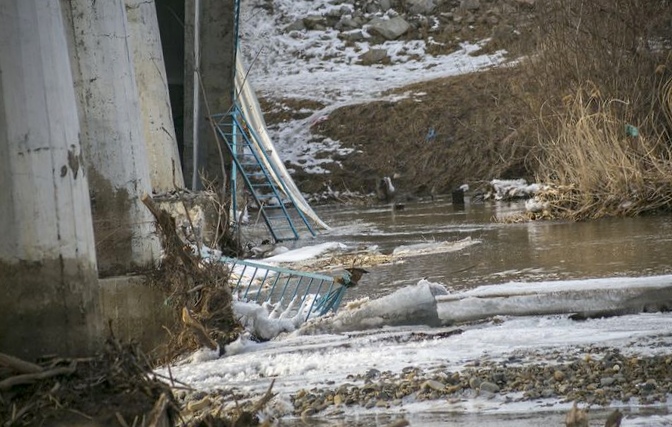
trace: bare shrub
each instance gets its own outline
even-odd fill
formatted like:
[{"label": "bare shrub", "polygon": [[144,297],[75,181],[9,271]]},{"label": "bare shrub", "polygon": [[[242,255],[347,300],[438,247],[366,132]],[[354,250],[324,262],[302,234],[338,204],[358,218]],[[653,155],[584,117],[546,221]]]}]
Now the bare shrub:
[{"label": "bare shrub", "polygon": [[649,136],[638,134],[639,129],[627,123],[633,118],[631,110],[619,100],[603,100],[594,92],[581,90],[574,98],[568,100],[562,112],[564,121],[556,137],[548,140],[541,148],[543,160],[538,171],[538,179],[544,182],[551,182],[571,187],[573,191],[564,192],[563,196],[550,200],[551,210],[562,216],[574,219],[582,219],[621,215],[630,216],[651,210],[672,207],[672,168],[670,146],[659,136]]},{"label": "bare shrub", "polygon": [[[656,86],[655,70],[668,59],[669,46],[663,37],[669,37],[669,1],[628,0],[559,0],[540,3],[545,9],[538,15],[541,19],[537,27],[537,53],[528,63],[529,78],[538,82],[545,97],[539,98],[542,103],[547,102],[549,97],[560,99],[590,80],[604,96],[631,101],[634,111],[648,113],[650,105],[650,95]],[[668,33],[662,31],[666,26]]]},{"label": "bare shrub", "polygon": [[542,21],[538,27],[538,54],[528,59],[523,66],[528,80],[517,83],[521,88],[531,84],[538,89],[537,96],[526,97],[530,112],[538,118],[536,128],[538,143],[530,158],[539,180],[560,185],[572,185],[576,190],[569,199],[562,202],[568,217],[581,219],[615,215],[633,215],[663,207],[669,208],[672,195],[672,175],[669,164],[672,86],[671,58],[664,30],[670,26],[669,2],[637,0],[560,0],[543,3]]}]

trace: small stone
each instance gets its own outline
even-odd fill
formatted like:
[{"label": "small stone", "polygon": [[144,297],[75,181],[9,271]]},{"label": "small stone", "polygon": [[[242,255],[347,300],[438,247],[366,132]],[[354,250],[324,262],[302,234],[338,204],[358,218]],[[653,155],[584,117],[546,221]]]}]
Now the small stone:
[{"label": "small stone", "polygon": [[556,381],[560,382],[564,380],[565,376],[563,372],[559,370],[555,370],[553,376]]},{"label": "small stone", "polygon": [[604,387],[610,386],[616,381],[615,378],[611,377],[604,377],[600,379],[600,384]]},{"label": "small stone", "polygon": [[463,0],[460,2],[460,6],[462,9],[469,10],[476,10],[480,9],[481,5],[480,4],[480,0]]},{"label": "small stone", "polygon": [[445,393],[452,394],[458,392],[462,389],[461,385],[457,384],[459,385],[449,386],[447,386],[445,391],[447,392]]},{"label": "small stone", "polygon": [[362,65],[371,65],[373,64],[389,62],[388,53],[386,49],[370,49],[364,53],[359,56],[359,61],[360,59]]},{"label": "small stone", "polygon": [[495,384],[491,382],[486,381],[482,381],[479,386],[480,390],[488,392],[495,393],[499,392],[500,388]]},{"label": "small stone", "polygon": [[366,376],[367,379],[372,379],[377,377],[380,376],[381,373],[382,372],[377,369],[373,368],[367,371]]},{"label": "small stone", "polygon": [[440,391],[445,390],[446,386],[445,384],[440,381],[432,380],[428,380],[424,382],[420,388],[424,390],[426,389],[430,389]]}]

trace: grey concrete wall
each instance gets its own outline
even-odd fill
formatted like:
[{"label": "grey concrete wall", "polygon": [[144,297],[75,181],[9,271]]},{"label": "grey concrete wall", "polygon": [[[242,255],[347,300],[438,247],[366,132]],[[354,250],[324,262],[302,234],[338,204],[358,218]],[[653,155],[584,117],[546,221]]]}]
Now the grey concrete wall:
[{"label": "grey concrete wall", "polygon": [[[214,114],[227,112],[231,106],[234,92],[235,51],[234,28],[234,0],[200,0],[186,2],[185,23],[185,107],[184,136],[185,182],[191,182],[194,189],[201,189],[203,185],[201,178],[221,184],[224,178],[223,165],[217,145],[217,139],[207,119],[208,112]],[[194,85],[200,85],[194,81],[194,69],[198,69],[203,90],[197,87],[199,98],[198,113],[194,116],[193,99]],[[194,46],[196,27],[198,28],[199,49]],[[200,10],[195,9],[196,3],[200,3]],[[194,180],[194,165],[197,166]],[[197,25],[194,17],[199,16]],[[195,139],[198,149],[194,150]],[[197,50],[199,58],[195,61]]]},{"label": "grey concrete wall", "polygon": [[139,93],[139,104],[141,109],[144,137],[148,153],[151,185],[153,190],[158,193],[174,190],[176,186],[183,189],[184,183],[171,110],[168,85],[155,4],[152,0],[125,0],[129,34],[136,80]]},{"label": "grey concrete wall", "polygon": [[148,352],[155,350],[169,342],[170,336],[165,327],[171,330],[176,321],[179,310],[165,303],[167,296],[161,291],[146,284],[144,277],[135,276],[133,277],[118,277],[101,279],[101,297],[102,315],[106,325],[110,322],[115,336],[124,342],[132,339],[140,344],[143,351]]},{"label": "grey concrete wall", "polygon": [[152,216],[139,199],[143,192],[151,193],[148,157],[142,126],[142,119],[131,49],[124,0],[91,1],[87,0],[61,0],[66,20],[70,55],[77,98],[83,149],[88,171],[98,266],[101,275],[121,274],[154,264],[159,254],[159,247]]},{"label": "grey concrete wall", "polygon": [[66,356],[88,355],[97,350],[100,344],[101,330],[95,251],[86,172],[80,147],[78,118],[64,27],[58,0],[3,0],[0,12],[0,350],[27,359],[54,353]]}]

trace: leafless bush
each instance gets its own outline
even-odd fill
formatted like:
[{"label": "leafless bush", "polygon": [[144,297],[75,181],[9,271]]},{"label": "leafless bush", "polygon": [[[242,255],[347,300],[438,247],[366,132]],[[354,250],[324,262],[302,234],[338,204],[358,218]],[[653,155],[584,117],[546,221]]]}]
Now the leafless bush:
[{"label": "leafless bush", "polygon": [[562,207],[573,211],[569,216],[578,219],[615,215],[632,215],[663,207],[669,207],[672,196],[672,171],[670,167],[670,130],[672,126],[672,60],[669,37],[670,21],[670,1],[620,0],[560,0],[545,3],[538,29],[538,53],[525,62],[526,80],[518,83],[522,90],[527,85],[535,87],[534,95],[526,97],[531,113],[537,116],[538,145],[530,157],[539,179],[551,183],[576,186],[571,202]]},{"label": "leafless bush", "polygon": [[655,209],[672,207],[672,167],[670,146],[659,136],[649,136],[638,134],[638,128],[628,124],[629,109],[617,100],[602,100],[593,92],[579,91],[575,97],[567,100],[567,104],[563,110],[564,122],[556,137],[548,140],[541,148],[543,157],[538,174],[540,181],[557,183],[564,186],[572,186],[574,191],[566,193],[563,197],[550,200],[553,209],[558,215],[575,219],[596,218],[606,216],[631,216]]}]

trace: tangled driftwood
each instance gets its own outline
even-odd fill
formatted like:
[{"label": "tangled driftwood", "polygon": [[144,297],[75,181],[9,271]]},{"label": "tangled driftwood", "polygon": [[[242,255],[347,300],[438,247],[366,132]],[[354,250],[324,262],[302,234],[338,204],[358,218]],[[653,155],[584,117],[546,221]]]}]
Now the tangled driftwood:
[{"label": "tangled driftwood", "polygon": [[95,357],[83,359],[46,359],[37,364],[0,353],[0,419],[5,420],[5,426],[42,425],[64,420],[75,423],[92,422],[104,423],[113,419],[122,425],[131,425],[147,427],[157,427],[170,426],[178,411],[173,399],[170,387],[153,373],[149,359],[133,344],[121,344],[112,336],[106,341],[105,350]]}]

